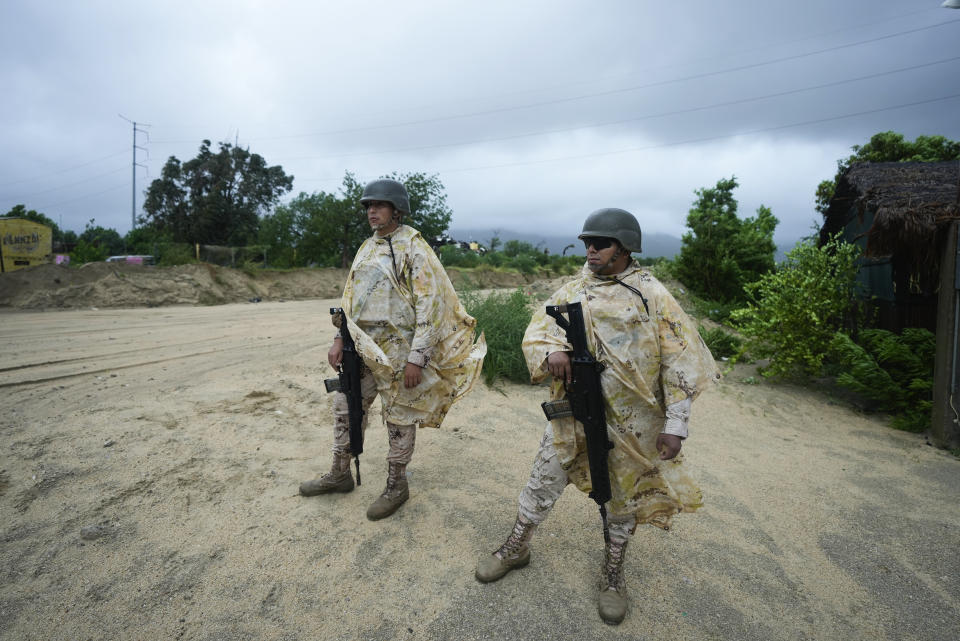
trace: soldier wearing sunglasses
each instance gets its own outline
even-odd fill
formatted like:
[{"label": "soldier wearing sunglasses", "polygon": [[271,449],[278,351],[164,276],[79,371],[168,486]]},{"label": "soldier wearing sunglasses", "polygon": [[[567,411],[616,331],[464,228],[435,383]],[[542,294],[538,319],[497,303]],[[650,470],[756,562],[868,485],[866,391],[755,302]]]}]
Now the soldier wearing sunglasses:
[{"label": "soldier wearing sunglasses", "polygon": [[[663,285],[630,256],[641,249],[641,230],[634,216],[625,210],[609,208],[595,211],[586,219],[579,237],[584,243],[587,261],[580,273],[551,296],[548,306],[580,302],[589,351],[602,365],[600,376],[607,435],[612,445],[607,460],[612,498],[604,505],[609,532],[605,534],[605,555],[599,580],[598,613],[605,622],[616,625],[624,619],[628,605],[623,566],[625,549],[638,524],[651,524],[668,530],[673,516],[701,506],[701,491],[685,471],[681,447],[688,434],[691,401],[719,374],[710,352],[698,334],[697,327]],[[528,482],[520,494],[517,520],[505,543],[492,554],[481,555],[475,574],[480,582],[491,582],[530,562],[529,543],[536,527],[543,522],[569,483],[586,493],[592,489],[583,427],[572,415],[548,421]],[[525,333],[522,348],[534,383],[552,375],[551,399],[562,400],[572,380],[569,342],[553,318],[540,306]]]}]

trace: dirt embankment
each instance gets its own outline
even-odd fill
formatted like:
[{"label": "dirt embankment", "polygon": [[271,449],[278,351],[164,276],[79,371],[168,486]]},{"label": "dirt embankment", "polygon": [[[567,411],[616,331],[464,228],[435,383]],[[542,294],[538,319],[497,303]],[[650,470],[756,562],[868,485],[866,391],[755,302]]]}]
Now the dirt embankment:
[{"label": "dirt embankment", "polygon": [[[195,264],[172,267],[158,267],[98,262],[72,268],[54,265],[46,265],[0,274],[0,306],[21,309],[129,308],[180,305],[212,305],[252,301],[256,302],[339,297],[348,270],[330,268],[287,270],[255,270],[247,271],[207,264]],[[516,273],[480,271],[467,274],[458,270],[449,270],[451,279],[457,287],[468,286],[487,288],[524,286],[535,282],[535,278]]]}]

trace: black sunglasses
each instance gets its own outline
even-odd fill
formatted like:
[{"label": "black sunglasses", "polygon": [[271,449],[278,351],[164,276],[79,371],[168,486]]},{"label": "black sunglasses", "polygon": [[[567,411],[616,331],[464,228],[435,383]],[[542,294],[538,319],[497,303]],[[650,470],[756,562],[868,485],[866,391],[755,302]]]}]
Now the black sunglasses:
[{"label": "black sunglasses", "polygon": [[590,237],[582,239],[586,251],[592,245],[595,250],[600,251],[608,248],[615,242],[615,239],[607,237]]}]

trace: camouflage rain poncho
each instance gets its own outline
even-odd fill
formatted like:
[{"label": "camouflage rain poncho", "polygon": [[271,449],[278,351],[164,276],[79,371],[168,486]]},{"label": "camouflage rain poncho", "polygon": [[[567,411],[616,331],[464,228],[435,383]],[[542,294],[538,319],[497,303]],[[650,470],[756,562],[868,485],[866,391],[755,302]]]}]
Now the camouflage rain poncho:
[{"label": "camouflage rain poncho", "polygon": [[[697,396],[711,380],[719,378],[715,363],[694,324],[660,282],[633,262],[625,271],[614,276],[642,292],[647,308],[640,296],[606,276],[593,275],[585,266],[579,275],[552,295],[547,305],[579,301],[582,305],[589,349],[606,366],[601,375],[609,437],[614,445],[608,456],[612,491],[610,510],[615,515],[636,514],[637,522],[667,527],[673,514],[701,507],[701,491],[683,469],[683,454],[670,461],[660,460],[655,442],[664,425],[666,405]],[[523,351],[534,382],[549,377],[545,359],[550,352],[571,350],[564,333],[540,306],[523,338]],[[572,418],[553,420],[554,445],[571,482],[584,492],[591,490],[583,426]],[[564,397],[562,381],[553,380],[551,399]]]},{"label": "camouflage rain poncho", "polygon": [[[373,372],[381,398],[384,422],[438,428],[452,403],[469,391],[479,374],[487,350],[483,335],[474,343],[476,321],[465,312],[447,275],[434,252],[415,229],[401,224],[394,232],[383,237],[374,234],[360,246],[346,281],[342,301],[350,332],[365,363]],[[421,384],[408,390],[403,383],[403,371],[408,361],[423,365]]]}]

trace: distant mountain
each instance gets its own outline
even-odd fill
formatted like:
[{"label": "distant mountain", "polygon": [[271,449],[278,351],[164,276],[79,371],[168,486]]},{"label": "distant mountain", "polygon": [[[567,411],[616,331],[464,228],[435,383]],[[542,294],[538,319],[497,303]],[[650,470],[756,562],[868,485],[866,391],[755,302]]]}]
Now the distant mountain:
[{"label": "distant mountain", "polygon": [[[561,253],[570,244],[575,245],[567,250],[568,254],[585,255],[582,242],[574,237],[557,236],[500,230],[501,244],[511,239],[527,242],[537,247],[549,249],[550,253]],[[642,238],[643,246],[642,257],[663,257],[672,258],[681,252],[681,239],[672,235],[659,233],[644,233]],[[494,234],[493,229],[450,228],[448,235],[459,241],[468,241],[475,240],[487,247]],[[793,248],[800,239],[779,244],[775,253],[775,261],[779,263],[785,258],[785,254]]]},{"label": "distant mountain", "polygon": [[[567,254],[585,255],[582,243],[576,237],[556,236],[518,232],[507,230],[498,230],[501,243],[511,240],[527,242],[537,247],[549,249],[550,253],[562,253],[567,246],[573,244],[574,246],[567,250]],[[652,233],[643,235],[643,256],[652,257],[662,256],[671,258],[680,251],[681,243],[680,238],[665,234]],[[494,235],[494,230],[488,229],[452,228],[447,233],[457,241],[468,241],[474,240],[488,247],[490,240]]]}]

